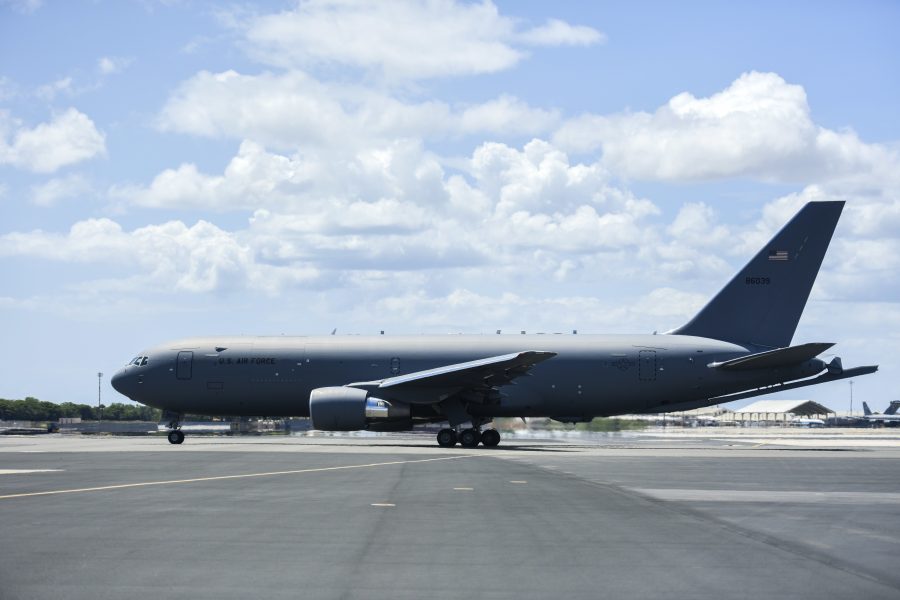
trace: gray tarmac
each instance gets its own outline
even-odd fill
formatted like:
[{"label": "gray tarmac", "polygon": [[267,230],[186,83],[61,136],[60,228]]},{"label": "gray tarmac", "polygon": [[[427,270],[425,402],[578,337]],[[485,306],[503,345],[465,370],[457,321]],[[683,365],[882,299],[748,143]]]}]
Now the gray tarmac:
[{"label": "gray tarmac", "polygon": [[182,447],[170,446],[162,437],[0,436],[0,600],[55,598],[508,598],[900,598],[900,434],[885,432],[859,436],[798,432],[710,433],[671,433],[555,439],[507,439],[497,450],[440,449],[425,435],[294,437],[189,437]]}]

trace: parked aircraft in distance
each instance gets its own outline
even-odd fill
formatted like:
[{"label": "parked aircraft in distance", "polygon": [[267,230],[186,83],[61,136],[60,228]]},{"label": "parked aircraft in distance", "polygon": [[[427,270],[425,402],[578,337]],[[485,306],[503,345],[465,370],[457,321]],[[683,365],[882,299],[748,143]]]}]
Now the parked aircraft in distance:
[{"label": "parked aircraft in distance", "polygon": [[818,428],[825,426],[825,421],[821,419],[815,418],[796,418],[789,421],[789,425],[793,427]]},{"label": "parked aircraft in distance", "polygon": [[690,322],[663,335],[469,335],[439,336],[207,337],[166,343],[142,352],[111,379],[114,388],[135,401],[165,410],[171,444],[181,444],[185,437],[179,426],[185,413],[239,416],[309,416],[315,430],[407,431],[418,424],[448,423],[436,436],[440,446],[497,446],[501,435],[494,429],[482,429],[495,417],[548,417],[569,423],[618,414],[680,411],[873,373],[877,365],[843,369],[840,357],[827,363],[816,357],[831,347],[833,343],[790,344],[843,207],[843,202],[810,202],[761,249]]},{"label": "parked aircraft in distance", "polygon": [[897,414],[897,411],[900,406],[900,401],[892,401],[883,414],[873,413],[866,402],[863,402],[864,415],[861,418],[866,421],[873,423],[889,424],[894,425],[900,425],[900,414]]}]

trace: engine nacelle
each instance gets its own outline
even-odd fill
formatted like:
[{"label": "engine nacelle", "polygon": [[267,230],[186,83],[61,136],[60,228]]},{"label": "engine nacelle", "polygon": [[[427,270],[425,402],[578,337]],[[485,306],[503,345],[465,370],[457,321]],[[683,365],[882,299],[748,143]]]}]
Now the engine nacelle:
[{"label": "engine nacelle", "polygon": [[311,424],[313,429],[329,431],[348,431],[368,429],[370,425],[377,425],[373,429],[380,429],[389,419],[409,419],[410,412],[409,405],[370,397],[366,390],[350,387],[335,387],[317,388],[311,392],[309,402]]}]

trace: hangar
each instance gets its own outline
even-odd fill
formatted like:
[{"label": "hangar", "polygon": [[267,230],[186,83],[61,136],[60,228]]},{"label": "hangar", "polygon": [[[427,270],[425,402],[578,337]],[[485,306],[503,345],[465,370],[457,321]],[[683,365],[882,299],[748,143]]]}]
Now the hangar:
[{"label": "hangar", "polygon": [[764,424],[774,424],[781,423],[786,424],[797,418],[814,418],[823,419],[835,414],[832,410],[816,402],[809,400],[761,400],[734,411],[733,418],[743,423],[750,422]]}]

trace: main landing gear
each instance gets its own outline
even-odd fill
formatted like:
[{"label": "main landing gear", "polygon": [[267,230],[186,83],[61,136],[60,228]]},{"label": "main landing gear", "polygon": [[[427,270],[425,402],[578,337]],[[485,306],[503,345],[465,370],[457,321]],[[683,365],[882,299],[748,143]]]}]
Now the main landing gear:
[{"label": "main landing gear", "polygon": [[169,419],[166,427],[170,429],[167,435],[168,440],[170,444],[179,444],[183,443],[185,436],[184,432],[180,430],[181,424],[182,414],[166,412],[163,416],[164,419]]},{"label": "main landing gear", "polygon": [[498,431],[494,429],[488,429],[482,432],[475,428],[470,428],[462,430],[458,435],[454,429],[446,428],[439,431],[437,435],[437,441],[440,446],[445,447],[454,447],[458,441],[463,447],[470,448],[478,447],[479,443],[486,447],[496,447],[500,442],[501,437]]}]

